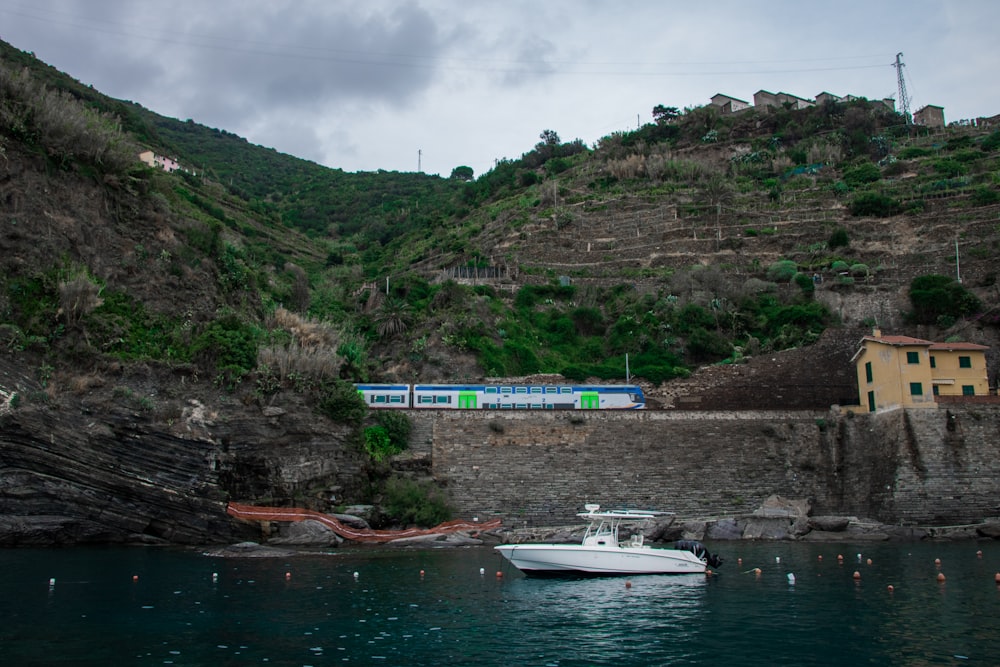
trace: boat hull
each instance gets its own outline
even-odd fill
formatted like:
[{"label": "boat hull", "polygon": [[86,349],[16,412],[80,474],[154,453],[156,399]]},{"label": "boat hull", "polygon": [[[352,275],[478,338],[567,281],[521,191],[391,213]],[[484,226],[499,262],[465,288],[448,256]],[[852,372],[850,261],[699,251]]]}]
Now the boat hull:
[{"label": "boat hull", "polygon": [[629,547],[539,544],[509,544],[494,547],[499,553],[521,571],[530,575],[576,574],[599,575],[680,574],[705,573],[706,564],[689,551],[674,549],[660,549],[648,547]]}]

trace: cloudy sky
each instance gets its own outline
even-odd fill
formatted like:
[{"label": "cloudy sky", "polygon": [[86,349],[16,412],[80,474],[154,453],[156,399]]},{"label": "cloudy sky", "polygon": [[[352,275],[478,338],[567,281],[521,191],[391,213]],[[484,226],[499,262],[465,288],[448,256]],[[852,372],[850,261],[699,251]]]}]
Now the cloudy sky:
[{"label": "cloudy sky", "polygon": [[113,97],[134,101],[158,113],[233,132],[257,144],[348,171],[382,169],[447,174],[457,165],[468,165],[480,176],[500,158],[515,158],[533,147],[543,129],[555,130],[564,141],[578,138],[591,145],[603,136],[652,121],[650,111],[657,103],[681,108],[702,105],[719,92],[750,101],[757,90],[783,91],[811,99],[823,91],[871,98],[898,97],[895,56],[902,51],[904,80],[913,111],[927,104],[943,105],[947,121],[1000,114],[1000,52],[997,48],[1000,3],[995,0],[713,0],[709,2],[666,0],[135,0],[0,0],[0,38]]}]

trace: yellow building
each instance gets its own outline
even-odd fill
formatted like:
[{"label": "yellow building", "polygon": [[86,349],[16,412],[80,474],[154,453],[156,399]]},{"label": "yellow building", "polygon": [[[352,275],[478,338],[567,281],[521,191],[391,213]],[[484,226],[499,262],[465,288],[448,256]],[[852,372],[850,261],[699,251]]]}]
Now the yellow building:
[{"label": "yellow building", "polygon": [[988,396],[989,392],[985,353],[988,347],[971,343],[940,343],[904,336],[884,336],[878,329],[870,336],[865,336],[853,358],[857,373],[861,410],[873,412],[901,407],[910,408],[936,408],[936,396]]}]

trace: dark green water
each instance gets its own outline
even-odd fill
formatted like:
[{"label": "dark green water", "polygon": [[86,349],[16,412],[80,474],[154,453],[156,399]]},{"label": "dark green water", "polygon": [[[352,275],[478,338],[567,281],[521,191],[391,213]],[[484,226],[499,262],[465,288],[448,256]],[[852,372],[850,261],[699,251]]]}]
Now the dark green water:
[{"label": "dark green water", "polygon": [[363,549],[281,559],[217,559],[193,551],[141,548],[0,551],[0,661],[5,665],[554,665],[1000,665],[1000,591],[993,578],[1000,569],[1000,543],[837,545],[723,542],[710,545],[728,560],[715,576],[572,579],[529,579],[512,570],[490,549],[431,550]]}]

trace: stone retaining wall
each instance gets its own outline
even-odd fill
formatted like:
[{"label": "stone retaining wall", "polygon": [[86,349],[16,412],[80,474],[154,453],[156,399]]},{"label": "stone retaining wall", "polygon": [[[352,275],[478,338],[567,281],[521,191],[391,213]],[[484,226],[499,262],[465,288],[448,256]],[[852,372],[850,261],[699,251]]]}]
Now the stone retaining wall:
[{"label": "stone retaining wall", "polygon": [[886,523],[951,524],[976,522],[1000,514],[1000,459],[997,441],[999,407],[976,405],[856,416],[814,411],[714,412],[710,411],[564,412],[491,412],[413,411],[417,431],[431,435],[413,443],[413,454],[430,457],[433,477],[445,485],[458,516],[502,517],[511,526],[561,525],[574,522],[584,503],[672,510],[685,517],[727,516],[752,512],[770,495],[810,500],[815,515],[841,514],[872,518]]}]

